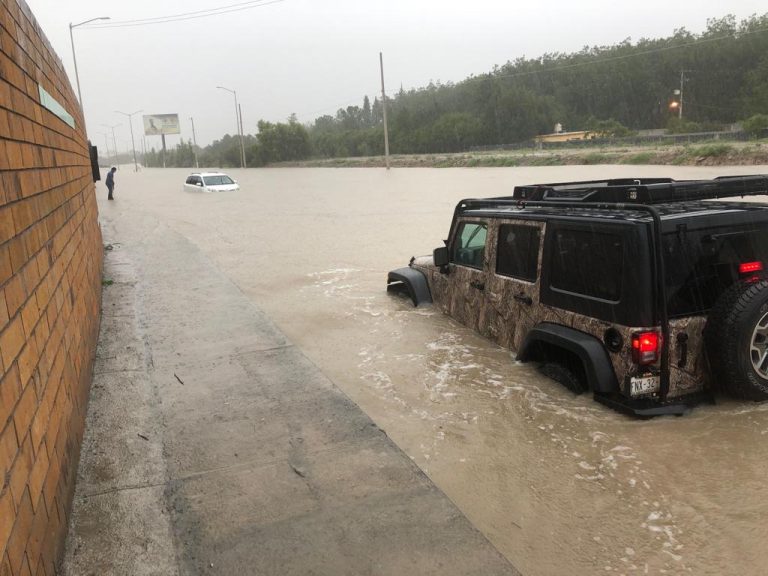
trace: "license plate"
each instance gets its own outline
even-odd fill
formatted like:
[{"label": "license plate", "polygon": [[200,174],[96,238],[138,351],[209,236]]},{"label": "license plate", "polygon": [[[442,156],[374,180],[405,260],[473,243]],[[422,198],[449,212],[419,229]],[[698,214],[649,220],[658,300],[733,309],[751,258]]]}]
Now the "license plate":
[{"label": "license plate", "polygon": [[637,396],[649,394],[658,391],[660,387],[660,378],[657,376],[649,376],[645,377],[632,377],[630,383],[631,385],[630,390],[631,396]]}]

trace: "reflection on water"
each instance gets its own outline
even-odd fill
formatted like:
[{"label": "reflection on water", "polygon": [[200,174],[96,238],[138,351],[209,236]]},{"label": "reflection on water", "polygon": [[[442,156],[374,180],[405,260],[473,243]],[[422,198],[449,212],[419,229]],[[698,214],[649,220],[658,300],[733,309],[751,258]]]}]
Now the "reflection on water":
[{"label": "reflection on water", "polygon": [[768,563],[768,406],[725,401],[696,409],[690,416],[642,421],[631,420],[593,402],[587,395],[575,396],[514,359],[514,354],[492,344],[429,308],[414,309],[408,299],[385,293],[386,271],[406,264],[410,256],[428,253],[445,238],[455,202],[464,197],[507,194],[515,184],[624,176],[709,177],[731,173],[768,172],[768,167],[729,170],[657,167],[590,167],[459,170],[265,170],[234,173],[243,189],[226,195],[183,195],[179,190],[185,173],[168,170],[123,175],[124,201],[140,205],[200,246],[235,283],[277,322],[281,329],[383,428],[525,575],[620,574],[763,574]]}]

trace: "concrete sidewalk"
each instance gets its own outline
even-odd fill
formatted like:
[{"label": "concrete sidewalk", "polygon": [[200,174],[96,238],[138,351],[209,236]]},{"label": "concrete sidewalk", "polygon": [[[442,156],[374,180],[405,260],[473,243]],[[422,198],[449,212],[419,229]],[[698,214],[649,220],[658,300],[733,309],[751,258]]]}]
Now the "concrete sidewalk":
[{"label": "concrete sidewalk", "polygon": [[519,574],[389,438],[274,327],[272,323],[185,238],[143,215],[119,213],[117,209],[106,217],[105,242],[120,240],[105,257],[105,278],[114,282],[105,287],[101,336],[64,571],[68,575],[109,574],[138,576],[151,574],[375,575]]}]

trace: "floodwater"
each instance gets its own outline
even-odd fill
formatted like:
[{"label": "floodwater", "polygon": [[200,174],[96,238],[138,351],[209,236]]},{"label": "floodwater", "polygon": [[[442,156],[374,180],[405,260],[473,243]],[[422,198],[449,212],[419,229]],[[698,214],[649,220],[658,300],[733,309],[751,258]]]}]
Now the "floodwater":
[{"label": "floodwater", "polygon": [[702,406],[686,417],[637,421],[613,412],[584,396],[576,397],[529,366],[516,363],[512,355],[434,310],[413,308],[409,300],[385,293],[386,271],[406,265],[412,255],[428,254],[445,239],[455,204],[461,198],[509,194],[515,184],[624,176],[663,176],[700,178],[742,173],[768,173],[768,167],[710,168],[589,166],[578,167],[449,169],[274,169],[231,171],[243,189],[234,193],[202,194],[181,191],[187,170],[145,170],[135,175],[128,166],[118,171],[115,203],[100,203],[105,219],[125,210],[148,212],[191,240],[345,392],[405,451],[507,558],[527,576],[627,574],[759,575],[768,571],[768,406],[721,399],[716,406]]}]

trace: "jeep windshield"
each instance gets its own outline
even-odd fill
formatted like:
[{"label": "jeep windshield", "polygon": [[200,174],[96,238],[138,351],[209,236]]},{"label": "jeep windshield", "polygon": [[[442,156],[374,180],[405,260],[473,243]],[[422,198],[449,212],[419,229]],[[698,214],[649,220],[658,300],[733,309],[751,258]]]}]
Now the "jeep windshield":
[{"label": "jeep windshield", "polygon": [[668,312],[671,317],[687,316],[702,313],[710,309],[723,291],[740,279],[747,279],[762,272],[764,266],[768,266],[768,222],[757,221],[744,224],[688,230],[684,226],[664,235],[665,262],[668,303]]}]

